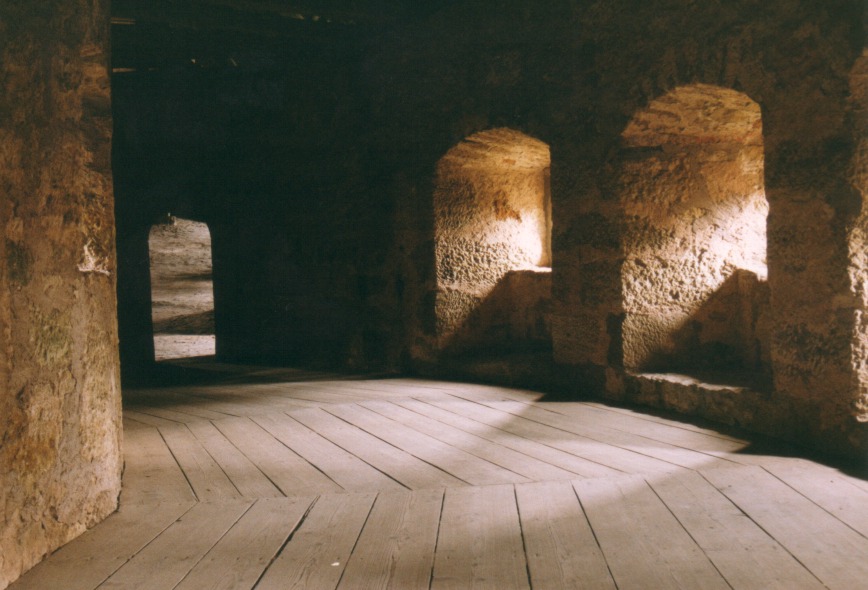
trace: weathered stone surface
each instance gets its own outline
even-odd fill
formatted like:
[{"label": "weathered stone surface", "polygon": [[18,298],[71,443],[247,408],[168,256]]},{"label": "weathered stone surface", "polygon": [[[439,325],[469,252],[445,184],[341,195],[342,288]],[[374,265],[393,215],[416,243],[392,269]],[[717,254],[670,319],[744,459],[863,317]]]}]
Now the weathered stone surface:
[{"label": "weathered stone surface", "polygon": [[0,472],[0,588],[51,551],[114,511],[120,489],[120,396],[117,351],[113,206],[110,169],[111,118],[107,67],[108,19],[105,2],[48,2],[36,4],[4,3],[0,8],[0,155],[0,224],[5,235],[0,247]]},{"label": "weathered stone surface", "polygon": [[491,324],[497,314],[492,308],[513,308],[518,317],[531,305],[521,299],[539,299],[532,290],[526,294],[520,292],[524,282],[514,281],[509,285],[501,284],[509,272],[550,266],[550,230],[549,147],[542,142],[508,129],[496,129],[475,134],[453,148],[439,161],[433,196],[433,206],[437,297],[435,308],[437,322],[436,349],[462,349],[470,345],[503,348],[520,345],[526,340],[515,331],[503,330],[496,336],[497,327]]}]

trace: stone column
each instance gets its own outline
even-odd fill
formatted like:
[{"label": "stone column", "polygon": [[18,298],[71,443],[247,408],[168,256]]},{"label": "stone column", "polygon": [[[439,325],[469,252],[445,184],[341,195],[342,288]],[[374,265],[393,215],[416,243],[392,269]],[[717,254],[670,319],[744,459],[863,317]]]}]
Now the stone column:
[{"label": "stone column", "polygon": [[111,113],[108,67],[108,3],[101,0],[47,0],[43,2],[0,2],[0,225],[4,233],[0,247],[0,463],[0,589],[48,554],[116,509],[122,464],[115,283],[116,275],[110,153]]}]

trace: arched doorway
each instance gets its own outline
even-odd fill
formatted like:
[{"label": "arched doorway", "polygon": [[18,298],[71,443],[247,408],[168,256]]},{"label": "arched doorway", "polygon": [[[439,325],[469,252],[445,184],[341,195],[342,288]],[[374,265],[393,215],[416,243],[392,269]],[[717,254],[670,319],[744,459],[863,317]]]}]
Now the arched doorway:
[{"label": "arched doorway", "polygon": [[747,376],[768,373],[768,290],[766,284],[766,222],[769,209],[764,190],[762,121],[759,105],[741,92],[700,84],[676,88],[636,113],[622,134],[622,155],[618,189],[623,216],[622,241],[623,364],[629,370],[712,374],[715,380],[729,380],[739,372]]},{"label": "arched doorway", "polygon": [[499,350],[505,348],[550,345],[549,307],[551,286],[550,271],[551,259],[550,152],[545,143],[514,130],[499,128],[472,135],[454,147],[438,162],[433,198],[436,282],[435,312],[437,346],[440,351],[463,351],[469,349]]},{"label": "arched doorway", "polygon": [[212,269],[211,236],[208,226],[204,223],[182,219],[168,215],[150,228],[149,244],[155,360],[162,360],[215,355],[214,308]]}]

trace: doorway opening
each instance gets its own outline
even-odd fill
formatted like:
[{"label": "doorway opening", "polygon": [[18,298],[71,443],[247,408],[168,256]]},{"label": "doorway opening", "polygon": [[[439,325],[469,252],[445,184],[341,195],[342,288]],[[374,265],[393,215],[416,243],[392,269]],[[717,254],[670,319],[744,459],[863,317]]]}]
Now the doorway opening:
[{"label": "doorway opening", "polygon": [[211,235],[207,224],[175,217],[168,214],[151,227],[149,235],[149,245],[155,361],[196,357],[215,355],[214,305],[212,271]]}]

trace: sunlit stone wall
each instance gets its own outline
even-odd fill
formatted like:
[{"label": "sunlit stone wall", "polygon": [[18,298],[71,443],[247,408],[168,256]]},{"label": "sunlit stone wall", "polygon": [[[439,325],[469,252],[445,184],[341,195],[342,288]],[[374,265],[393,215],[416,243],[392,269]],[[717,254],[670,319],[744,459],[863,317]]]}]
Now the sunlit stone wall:
[{"label": "sunlit stone wall", "polygon": [[121,460],[120,395],[117,352],[114,227],[110,167],[111,117],[107,69],[108,15],[105,1],[51,1],[41,2],[2,2],[0,8],[0,221],[4,237],[0,242],[0,589],[47,554],[114,511],[120,489]]}]

